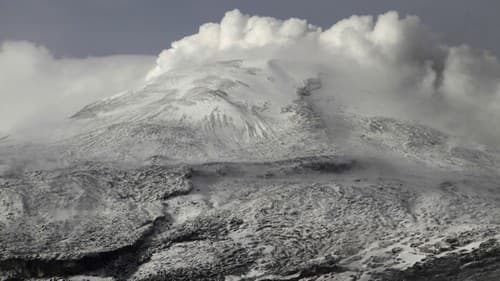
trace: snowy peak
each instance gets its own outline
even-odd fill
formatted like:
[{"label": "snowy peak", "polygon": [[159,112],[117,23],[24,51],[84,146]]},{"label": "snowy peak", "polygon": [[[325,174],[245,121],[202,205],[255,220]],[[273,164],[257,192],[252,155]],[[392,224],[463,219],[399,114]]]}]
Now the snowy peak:
[{"label": "snowy peak", "polygon": [[220,126],[240,128],[249,127],[262,128],[267,127],[265,122],[274,118],[280,118],[280,105],[291,103],[296,97],[295,90],[289,81],[284,81],[273,76],[259,68],[244,66],[241,61],[230,61],[215,64],[176,70],[168,72],[149,81],[146,85],[139,89],[121,94],[88,106],[72,117],[80,119],[89,117],[107,122],[146,121],[150,122],[171,121],[180,121],[190,124],[203,123],[207,126],[212,127]]},{"label": "snowy peak", "polygon": [[433,165],[462,167],[467,166],[498,167],[498,157],[490,151],[486,152],[480,146],[461,143],[456,139],[438,130],[419,124],[387,117],[369,116],[357,110],[355,106],[343,103],[330,88],[323,86],[323,79],[329,79],[318,72],[318,66],[279,60],[251,61],[232,60],[193,66],[176,68],[150,79],[140,88],[125,92],[87,106],[73,116],[73,124],[77,128],[78,135],[69,139],[75,153],[84,157],[120,159],[146,159],[159,156],[174,161],[269,160],[321,154],[389,154]]},{"label": "snowy peak", "polygon": [[[176,69],[158,76],[150,80],[141,88],[120,94],[87,106],[73,116],[75,123],[81,126],[92,135],[107,138],[111,143],[113,139],[135,138],[151,140],[151,132],[145,132],[143,128],[150,127],[156,136],[165,135],[175,138],[187,133],[188,138],[195,139],[194,147],[213,146],[211,149],[201,148],[205,153],[219,155],[221,150],[227,151],[247,147],[251,147],[263,142],[289,142],[296,143],[298,137],[310,137],[311,129],[317,130],[319,119],[313,112],[312,108],[305,99],[314,91],[320,89],[321,83],[318,78],[292,76],[277,61],[254,62],[250,63],[241,61],[226,61],[199,66]],[[155,138],[159,150],[165,149],[167,144]],[[174,140],[169,138],[169,143],[185,143],[185,140]],[[133,127],[135,133],[129,131]]]}]

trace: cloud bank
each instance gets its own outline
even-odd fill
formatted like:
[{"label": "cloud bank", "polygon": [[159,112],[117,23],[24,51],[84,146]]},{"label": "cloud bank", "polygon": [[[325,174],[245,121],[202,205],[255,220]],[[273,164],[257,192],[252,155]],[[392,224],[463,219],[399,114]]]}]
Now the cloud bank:
[{"label": "cloud bank", "polygon": [[51,134],[49,125],[58,123],[67,118],[86,104],[102,98],[130,88],[143,81],[146,74],[154,64],[154,58],[146,56],[131,56],[121,55],[105,57],[92,57],[80,59],[70,58],[56,58],[45,48],[30,42],[16,41],[5,41],[0,44],[0,137],[4,134],[31,134],[38,137]]},{"label": "cloud bank", "polygon": [[236,9],[227,13],[219,23],[208,23],[201,26],[198,33],[172,43],[171,47],[160,54],[157,60],[157,66],[147,75],[150,79],[162,73],[180,66],[207,63],[212,61],[234,59],[279,59],[313,65],[325,76],[326,91],[333,96],[367,114],[390,116],[415,120],[465,136],[474,136],[484,142],[498,144],[500,139],[500,127],[496,125],[500,119],[500,63],[494,56],[485,51],[477,50],[465,45],[459,46],[448,46],[415,16],[402,17],[396,12],[388,12],[377,17],[367,16],[354,16],[336,23],[330,28],[323,30],[300,19],[282,20],[266,17],[244,15]]}]

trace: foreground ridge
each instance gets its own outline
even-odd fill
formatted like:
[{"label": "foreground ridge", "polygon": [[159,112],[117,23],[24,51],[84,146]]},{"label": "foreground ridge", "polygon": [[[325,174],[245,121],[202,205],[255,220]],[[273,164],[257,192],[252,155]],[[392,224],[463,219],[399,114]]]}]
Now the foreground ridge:
[{"label": "foreground ridge", "polygon": [[[469,177],[465,178],[458,173],[427,173],[425,180],[418,176],[421,166],[410,166],[412,172],[397,172],[390,164],[374,159],[361,161],[337,156],[320,156],[265,162],[224,162],[190,165],[156,165],[137,168],[118,168],[90,162],[59,170],[28,172],[16,177],[2,178],[2,213],[0,272],[3,280],[62,277],[85,279],[84,275],[121,280],[399,280],[403,278],[412,280],[456,278],[482,280],[495,276],[499,261],[498,218],[499,198],[487,187],[498,179],[482,175],[475,178],[476,190],[468,189]],[[60,202],[57,206],[48,202]]]}]

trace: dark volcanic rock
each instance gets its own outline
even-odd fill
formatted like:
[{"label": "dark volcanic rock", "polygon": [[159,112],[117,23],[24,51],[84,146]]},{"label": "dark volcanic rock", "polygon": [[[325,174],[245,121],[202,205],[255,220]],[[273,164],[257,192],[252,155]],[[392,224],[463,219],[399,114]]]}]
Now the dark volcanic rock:
[{"label": "dark volcanic rock", "polygon": [[29,172],[18,178],[5,179],[0,187],[0,208],[2,212],[0,221],[3,226],[0,230],[0,269],[20,278],[69,275],[101,268],[110,261],[137,248],[155,229],[155,222],[165,218],[163,201],[170,197],[187,193],[191,190],[190,171],[184,168],[172,168],[155,166],[138,169],[117,169],[91,164],[53,171]]},{"label": "dark volcanic rock", "polygon": [[[90,162],[72,167],[47,171],[26,172],[0,181],[0,280],[19,280],[41,278],[73,278],[77,275],[124,280],[215,280],[234,281],[292,280],[296,281],[397,280],[457,280],[494,280],[499,275],[500,247],[496,240],[485,241],[477,250],[470,246],[493,237],[497,234],[498,198],[460,189],[465,185],[458,177],[446,184],[442,177],[422,182],[420,178],[404,177],[383,177],[366,168],[368,164],[338,156],[317,156],[266,162],[225,162],[172,166],[155,165],[138,168],[123,168]],[[477,184],[477,190],[485,187]]]},{"label": "dark volcanic rock", "polygon": [[408,269],[399,271],[395,270],[389,270],[381,274],[376,275],[380,280],[389,281],[403,280],[412,281],[426,281],[430,280],[437,281],[466,281],[470,280],[479,281],[491,281],[500,279],[500,243],[494,238],[480,244],[478,248],[469,253],[458,254],[454,253],[437,258],[431,258],[425,261],[416,264]]}]

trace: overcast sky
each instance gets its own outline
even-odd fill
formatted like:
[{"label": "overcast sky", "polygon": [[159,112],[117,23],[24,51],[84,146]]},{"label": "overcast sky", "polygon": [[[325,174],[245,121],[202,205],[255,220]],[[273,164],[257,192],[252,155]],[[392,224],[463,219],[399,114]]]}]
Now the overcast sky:
[{"label": "overcast sky", "polygon": [[454,44],[467,43],[478,48],[491,50],[496,55],[500,54],[500,15],[500,1],[496,0],[359,0],[336,1],[332,0],[212,0],[185,0],[179,1],[157,0],[87,0],[78,1],[57,0],[0,0],[0,41],[9,40],[28,40],[45,46],[59,57],[75,56],[80,57],[116,54],[158,54],[161,50],[169,47],[170,42],[196,32],[200,24],[211,21],[218,22],[227,10],[238,8],[245,13],[281,18],[298,17],[325,28],[329,27],[337,21],[355,14],[371,14],[376,15],[389,10],[398,10],[402,15],[415,14],[422,18],[423,22],[442,35],[444,41]]}]

